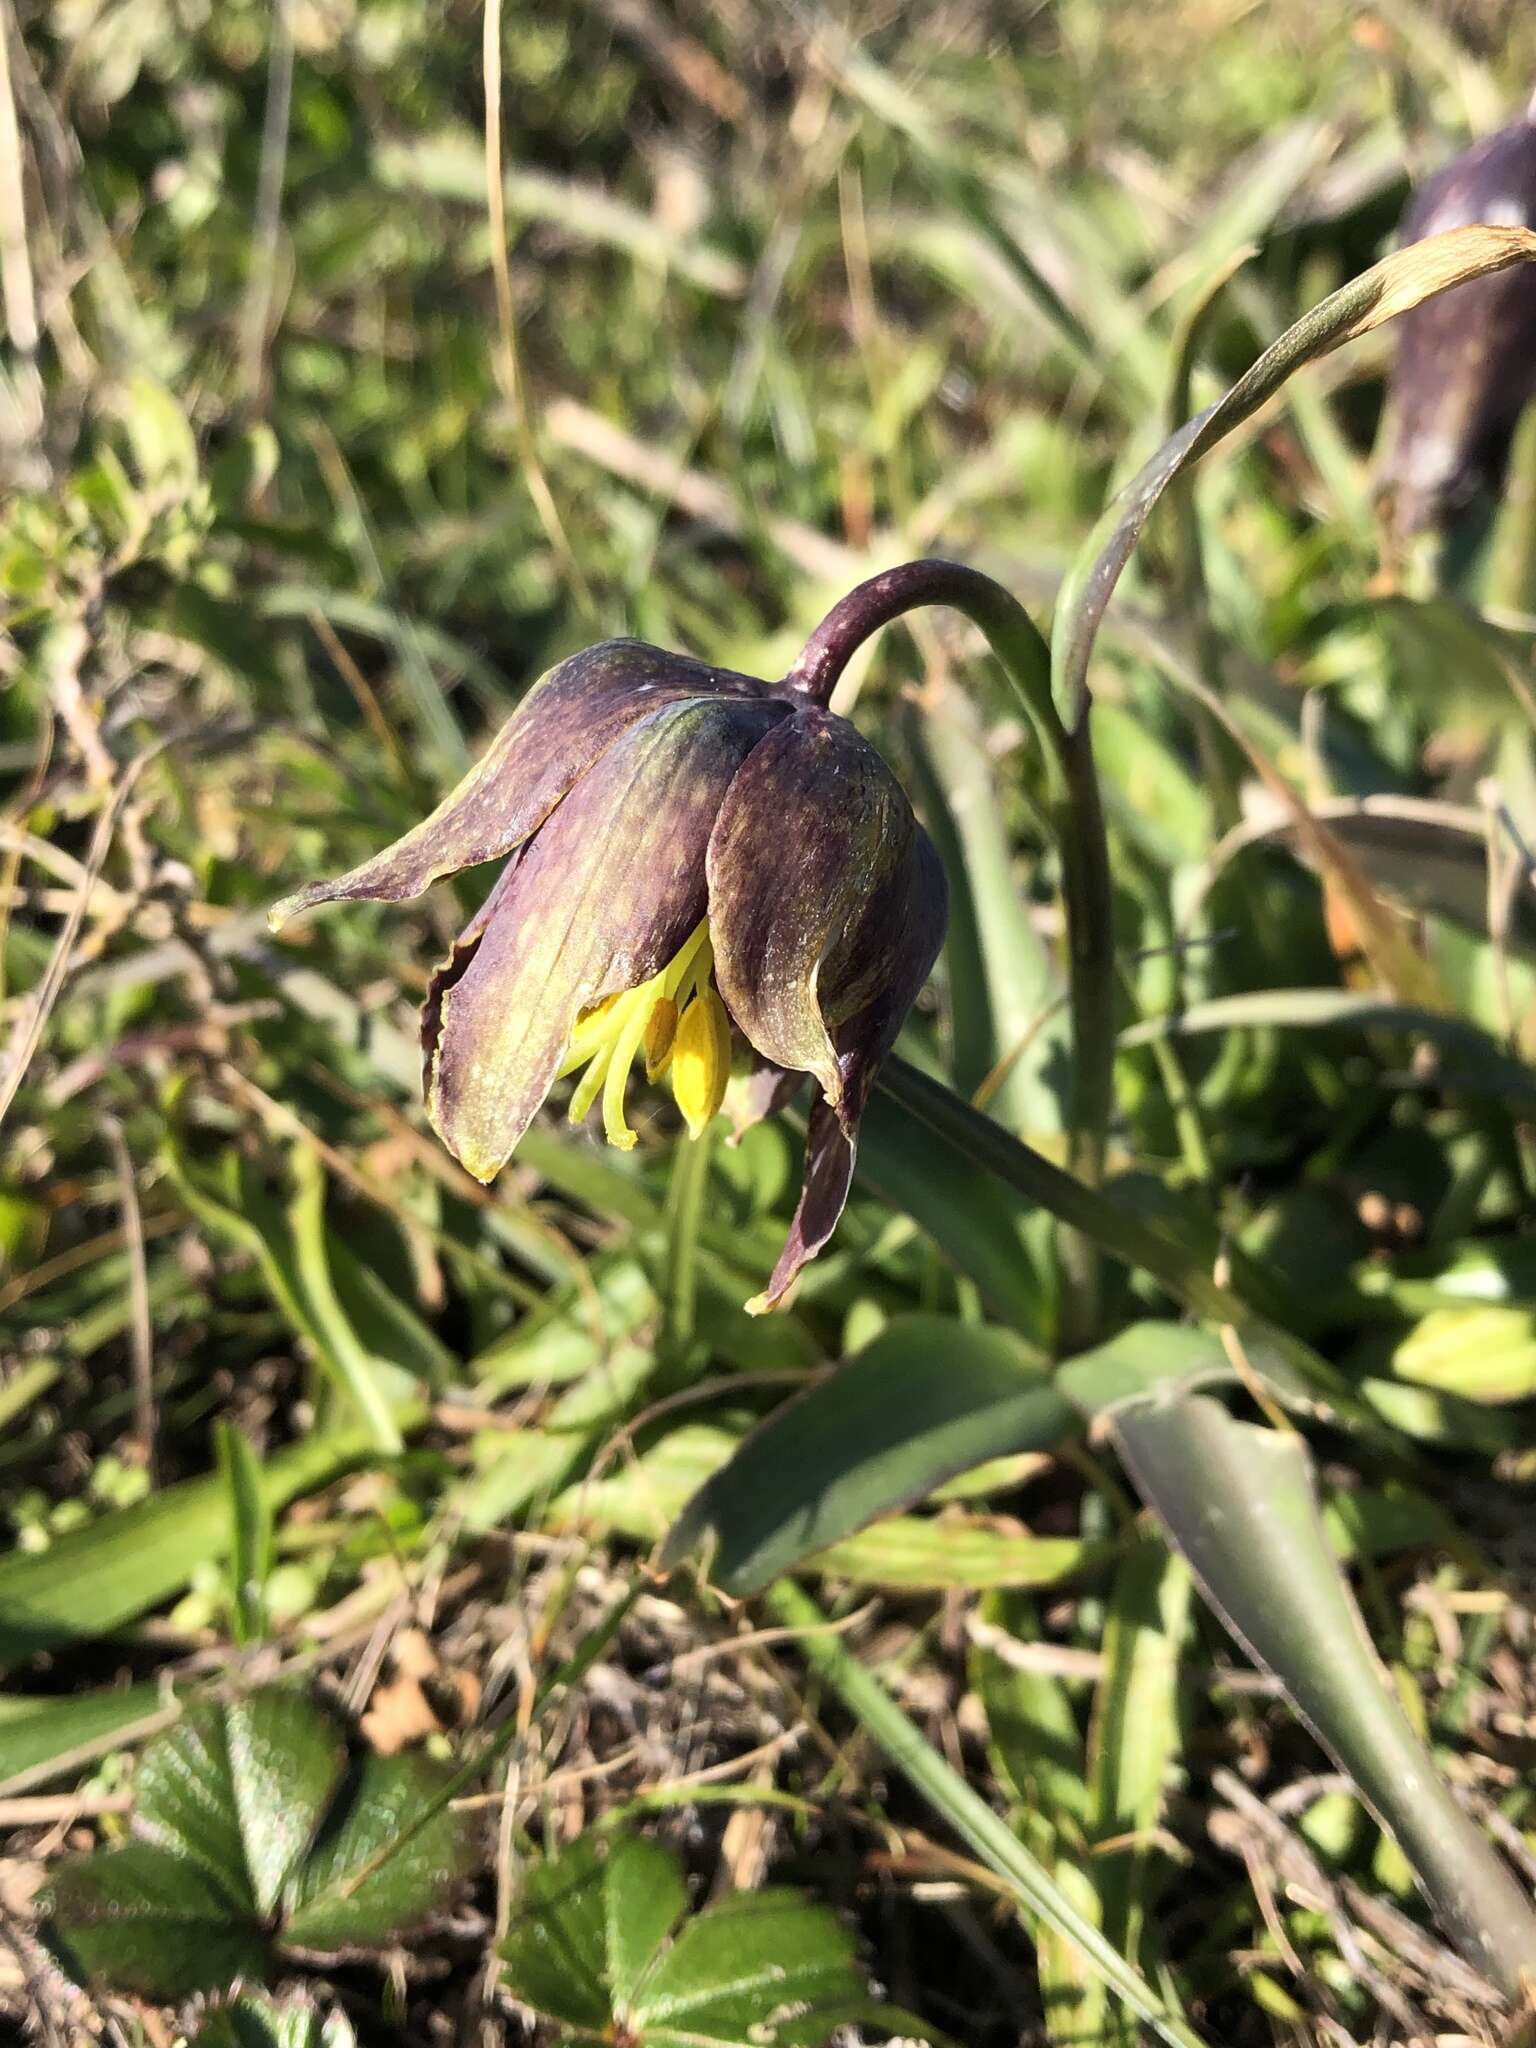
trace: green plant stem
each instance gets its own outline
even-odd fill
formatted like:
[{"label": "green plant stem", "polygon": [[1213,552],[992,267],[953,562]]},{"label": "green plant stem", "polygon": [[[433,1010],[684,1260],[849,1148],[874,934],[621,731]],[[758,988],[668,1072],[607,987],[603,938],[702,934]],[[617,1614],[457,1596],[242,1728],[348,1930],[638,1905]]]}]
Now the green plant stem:
[{"label": "green plant stem", "polygon": [[664,1340],[674,1360],[683,1357],[695,1336],[699,1239],[716,1129],[713,1122],[694,1139],[680,1144],[676,1149],[667,1202],[669,1232],[663,1292]]},{"label": "green plant stem", "polygon": [[[1071,724],[1062,722],[1052,691],[1050,648],[1018,601],[994,580],[962,564],[935,559],[909,563],[862,582],[826,616],[785,678],[787,686],[825,704],[851,653],[875,631],[911,609],[938,604],[958,610],[980,629],[1008,677],[1042,745],[1051,785],[1051,808],[1061,866],[1067,931],[1073,1056],[1068,1162],[1077,1178],[1095,1187],[1102,1178],[1113,1098],[1116,998],[1112,879],[1084,691]],[[1091,1329],[1096,1316],[1097,1252],[1092,1242],[1068,1235],[1061,1246],[1071,1300],[1065,1321],[1079,1338]]]},{"label": "green plant stem", "polygon": [[1145,1980],[1071,1904],[1046,1870],[1010,1829],[923,1736],[871,1672],[857,1660],[817,1606],[792,1580],[776,1581],[763,1597],[779,1623],[797,1635],[803,1655],[913,1786],[944,1817],[980,1860],[1006,1883],[1019,1905],[1072,1941],[1107,1985],[1164,2041],[1176,2048],[1199,2048],[1199,2037],[1157,1997]]}]

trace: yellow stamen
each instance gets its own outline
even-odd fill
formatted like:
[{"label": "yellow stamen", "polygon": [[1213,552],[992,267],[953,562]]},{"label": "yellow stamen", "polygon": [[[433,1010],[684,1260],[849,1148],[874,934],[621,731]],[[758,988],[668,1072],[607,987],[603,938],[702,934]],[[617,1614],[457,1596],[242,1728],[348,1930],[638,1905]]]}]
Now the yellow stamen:
[{"label": "yellow stamen", "polygon": [[583,1121],[603,1087],[611,1061],[612,1046],[605,1044],[591,1060],[573,1092],[567,1111],[568,1121],[574,1125]]},{"label": "yellow stamen", "polygon": [[674,1040],[670,1073],[674,1093],[692,1138],[697,1139],[720,1109],[730,1072],[730,1045],[729,1022],[723,1004],[711,985],[702,987],[679,1019]]},{"label": "yellow stamen", "polygon": [[658,976],[634,993],[645,998],[631,1004],[614,1042],[603,1090],[603,1117],[605,1133],[609,1143],[622,1150],[632,1149],[637,1141],[626,1121],[624,1099],[631,1067],[643,1041],[653,1005],[660,997],[650,995]]},{"label": "yellow stamen", "polygon": [[[729,1021],[712,984],[713,955],[706,918],[696,926],[667,965],[636,987],[610,995],[577,1016],[559,1071],[561,1077],[581,1070],[567,1113],[572,1123],[582,1122],[601,1093],[605,1134],[611,1144],[628,1151],[637,1142],[625,1116],[625,1095],[633,1063],[643,1048],[648,1081],[654,1081],[670,1070],[679,1088],[674,1060],[680,1039],[680,1021],[695,1013],[689,1040],[703,1048],[704,1068],[697,1047],[679,1099],[694,1135],[714,1113],[729,1067]],[[695,1111],[702,1105],[703,1121],[695,1125]]]},{"label": "yellow stamen", "polygon": [[647,1019],[644,1041],[647,1080],[653,1084],[664,1075],[670,1063],[679,1016],[678,1006],[670,997],[662,996]]}]

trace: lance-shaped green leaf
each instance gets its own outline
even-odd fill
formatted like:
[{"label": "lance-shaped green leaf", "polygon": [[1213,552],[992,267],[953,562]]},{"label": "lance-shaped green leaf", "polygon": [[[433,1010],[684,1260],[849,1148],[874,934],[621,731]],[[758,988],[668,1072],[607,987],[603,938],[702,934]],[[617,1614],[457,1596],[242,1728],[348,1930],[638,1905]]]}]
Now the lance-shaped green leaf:
[{"label": "lance-shaped green leaf", "polygon": [[756,1592],[779,1574],[902,1507],[924,1499],[940,1484],[988,1458],[1021,1451],[1053,1449],[1077,1429],[1072,1408],[1052,1387],[1043,1360],[1015,1336],[932,1316],[893,1320],[863,1351],[768,1418],[689,1502],[667,1538],[661,1562],[673,1567],[701,1540],[710,1545],[706,1566],[712,1581],[736,1597]]},{"label": "lance-shaped green leaf", "polygon": [[1097,632],[1120,577],[1155,506],[1170,483],[1255,412],[1302,365],[1365,334],[1445,290],[1536,260],[1536,235],[1524,228],[1475,225],[1456,229],[1394,253],[1331,295],[1284,333],[1222,397],[1179,429],[1112,502],[1073,564],[1058,600],[1053,633],[1053,684],[1065,723],[1075,727],[1086,714],[1088,669]]},{"label": "lance-shaped green leaf", "polygon": [[1374,993],[1326,988],[1275,988],[1213,998],[1166,1017],[1147,1019],[1122,1033],[1119,1044],[1127,1050],[1161,1037],[1187,1037],[1216,1032],[1273,1027],[1286,1030],[1382,1029],[1427,1042],[1447,1057],[1446,1084],[1477,1094],[1489,1094],[1522,1106],[1536,1106],[1536,1069],[1503,1051],[1489,1035],[1468,1020]]},{"label": "lance-shaped green leaf", "polygon": [[1310,1460],[1303,1438],[1239,1422],[1207,1395],[1134,1398],[1110,1410],[1116,1445],[1137,1486],[1189,1564],[1207,1599],[1251,1656],[1280,1679],[1297,1710],[1397,1839],[1438,1915],[1465,1955],[1513,1998],[1523,1978],[1536,1977],[1536,1913],[1482,1835],[1455,1801],[1394,1695],[1326,1538],[1315,1495]]},{"label": "lance-shaped green leaf", "polygon": [[789,1579],[780,1579],[767,1593],[768,1606],[782,1624],[796,1633],[808,1664],[823,1677],[900,1771],[988,1867],[1000,1877],[1016,1903],[1057,1930],[1110,1989],[1171,2048],[1200,2048],[1199,2037],[1107,1940],[1058,1884],[1054,1876],[943,1756],[931,1746],[873,1673],[862,1665],[819,1607]]},{"label": "lance-shaped green leaf", "polygon": [[[221,1474],[182,1482],[61,1536],[43,1552],[15,1552],[0,1560],[0,1662],[13,1661],[85,1637],[106,1635],[184,1590],[200,1560],[227,1555],[231,1539],[227,1491]],[[272,1508],[324,1485],[377,1453],[371,1431],[326,1431],[280,1451],[263,1463],[262,1490]],[[402,1432],[419,1427],[425,1411],[415,1404],[392,1411]]]},{"label": "lance-shaped green leaf", "polygon": [[1308,1409],[1324,1398],[1334,1413],[1364,1420],[1362,1405],[1338,1373],[1306,1345],[1263,1319],[1235,1290],[1211,1279],[1210,1257],[1053,1165],[944,1087],[901,1060],[887,1062],[881,1089],[919,1129],[968,1150],[975,1164],[1024,1201],[1046,1209],[1121,1260],[1152,1275],[1192,1311],[1241,1329],[1252,1362],[1281,1400]]},{"label": "lance-shaped green leaf", "polygon": [[959,1092],[972,1097],[984,1081],[992,1080],[985,1106],[1007,1127],[1037,1136],[1063,1128],[1067,1069],[1065,984],[1046,941],[1036,928],[1023,893],[999,797],[997,774],[979,713],[965,693],[950,685],[925,714],[909,719],[908,732],[922,777],[925,810],[949,875],[952,908],[945,948],[953,1034],[953,1077]]},{"label": "lance-shaped green leaf", "polygon": [[974,1281],[990,1311],[1041,1343],[1049,1341],[1054,1319],[1053,1279],[1031,1253],[1029,1227],[1041,1211],[997,1178],[977,1174],[972,1153],[958,1138],[923,1125],[919,1142],[910,1117],[882,1085],[875,1087],[862,1122],[856,1184],[913,1219],[957,1270]]}]

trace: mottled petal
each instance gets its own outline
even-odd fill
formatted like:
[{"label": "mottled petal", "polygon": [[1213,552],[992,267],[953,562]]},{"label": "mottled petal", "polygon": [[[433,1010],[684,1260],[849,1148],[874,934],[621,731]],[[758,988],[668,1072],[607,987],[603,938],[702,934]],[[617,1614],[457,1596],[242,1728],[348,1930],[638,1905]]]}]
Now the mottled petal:
[{"label": "mottled petal", "polygon": [[[892,907],[907,899],[918,842],[926,844],[900,785],[882,759],[848,722],[820,709],[805,709],[779,724],[750,756],[732,785],[709,842],[708,866],[711,931],[718,984],[736,1023],[759,1054],[780,1067],[812,1073],[835,1104],[843,1088],[836,1025],[901,967],[908,948]],[[939,894],[939,934],[945,910]]]},{"label": "mottled petal", "polygon": [[811,1108],[807,1132],[805,1169],[801,1195],[787,1240],[767,1287],[746,1304],[748,1314],[759,1315],[777,1306],[804,1265],[816,1256],[833,1234],[845,1206],[852,1179],[856,1153],[856,1139],[850,1137],[837,1113],[820,1097]]},{"label": "mottled petal", "polygon": [[275,929],[295,915],[326,902],[363,899],[397,901],[418,895],[441,877],[505,854],[532,835],[577,781],[628,731],[669,703],[725,697],[760,703],[769,696],[763,683],[631,640],[613,640],[575,654],[545,675],[528,693],[479,762],[426,820],[385,850],[343,876],[299,891],[274,907],[269,917]]},{"label": "mottled petal", "polygon": [[785,1070],[771,1062],[755,1059],[750,1069],[734,1075],[728,1086],[723,1107],[732,1127],[728,1142],[734,1146],[756,1124],[786,1108],[805,1084],[805,1074]]},{"label": "mottled petal", "polygon": [[890,770],[850,724],[826,712],[809,709],[778,725],[748,758],[722,807],[709,847],[710,920],[717,981],[736,1021],[759,1055],[779,1068],[810,1072],[823,1090],[810,1118],[803,1193],[784,1252],[756,1308],[772,1307],[831,1234],[846,1200],[856,1154],[858,1123],[879,1062],[889,1050],[943,942],[948,896],[942,864]]},{"label": "mottled petal", "polygon": [[447,1146],[476,1177],[488,1182],[505,1163],[555,1078],[577,1014],[611,994],[633,987],[659,969],[705,915],[705,850],[719,805],[742,761],[787,707],[765,698],[727,696],[668,705],[631,729],[580,780],[508,869],[440,977],[429,1003],[427,1113]]},{"label": "mottled petal", "polygon": [[[1536,281],[1523,265],[1505,273],[1459,286],[1402,315],[1389,397],[1390,434],[1380,481],[1393,527],[1404,537],[1426,526],[1446,523],[1481,491],[1496,492],[1501,487],[1516,421],[1536,388]],[[1536,226],[1536,128],[1524,118],[1472,146],[1424,184],[1403,219],[1402,240],[1406,245],[1457,227],[1475,224]]]}]

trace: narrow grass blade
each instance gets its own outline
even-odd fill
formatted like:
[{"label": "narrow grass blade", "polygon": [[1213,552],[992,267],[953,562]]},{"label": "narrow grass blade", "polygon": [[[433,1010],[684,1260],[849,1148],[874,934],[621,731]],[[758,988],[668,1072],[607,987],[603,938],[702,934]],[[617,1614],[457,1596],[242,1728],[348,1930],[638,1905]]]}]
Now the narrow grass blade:
[{"label": "narrow grass blade", "polygon": [[1453,1058],[1454,1066],[1442,1076],[1447,1085],[1497,1097],[1528,1109],[1536,1108],[1536,1069],[1504,1052],[1489,1035],[1465,1019],[1372,993],[1322,988],[1276,988],[1214,998],[1167,1017],[1147,1019],[1121,1034],[1120,1045],[1128,1050],[1161,1038],[1270,1027],[1286,1030],[1379,1029],[1430,1043]]},{"label": "narrow grass blade", "polygon": [[1106,1671],[1096,1699],[1089,1744],[1089,1825],[1095,1842],[1116,1844],[1093,1859],[1105,1935],[1132,1960],[1138,1955],[1149,1903],[1148,1884],[1153,1866],[1149,1840],[1160,1819],[1170,1778],[1182,1748],[1178,1691],[1179,1659],[1189,1619],[1191,1580],[1183,1561],[1156,1541],[1137,1544],[1122,1561],[1108,1597],[1103,1645]]},{"label": "narrow grass blade", "polygon": [[954,1023],[956,1084],[967,1095],[985,1088],[984,1105],[1009,1128],[1034,1134],[1061,1131],[1066,1117],[1065,987],[1024,903],[998,795],[997,779],[978,713],[959,689],[948,688],[930,715],[910,722],[914,748],[928,793],[928,813],[951,879],[951,924],[946,946]]},{"label": "narrow grass blade", "polygon": [[1053,664],[1058,704],[1069,727],[1080,721],[1086,706],[1088,669],[1098,629],[1113,592],[1153,509],[1170,483],[1251,415],[1304,364],[1363,335],[1444,290],[1536,258],[1536,234],[1519,227],[1468,226],[1429,238],[1392,254],[1324,300],[1284,333],[1219,400],[1185,424],[1158,452],[1109,507],[1072,566],[1058,602],[1053,640]]},{"label": "narrow grass blade", "polygon": [[234,1422],[226,1420],[216,1425],[215,1436],[219,1468],[225,1483],[230,1515],[230,1575],[233,1587],[233,1632],[236,1643],[243,1646],[259,1640],[263,1631],[266,1579],[271,1568],[273,1541],[273,1508],[262,1485],[260,1460],[243,1431]]},{"label": "narrow grass blade", "polygon": [[1335,1414],[1363,1421],[1363,1412],[1352,1390],[1307,1344],[1270,1324],[1233,1290],[1212,1280],[1208,1258],[1048,1162],[945,1088],[900,1060],[890,1060],[882,1071],[880,1090],[904,1109],[924,1135],[912,1142],[913,1157],[924,1157],[930,1133],[970,1156],[973,1178],[978,1168],[1033,1204],[1045,1208],[1127,1265],[1148,1273],[1194,1313],[1242,1330],[1259,1367],[1282,1398],[1315,1405],[1320,1395]]},{"label": "narrow grass blade", "polygon": [[1050,1924],[1078,1948],[1111,1989],[1171,2048],[1199,2048],[1199,2037],[1067,1899],[1049,1872],[946,1760],[931,1747],[877,1679],[859,1663],[813,1601],[791,1582],[783,1579],[768,1590],[766,1601],[779,1622],[797,1635],[803,1655],[918,1792],[933,1805],[984,1864],[1005,1881],[1020,1906]]},{"label": "narrow grass blade", "polygon": [[[76,1640],[108,1634],[184,1590],[200,1561],[226,1555],[231,1536],[227,1489],[222,1475],[215,1474],[169,1487],[136,1505],[107,1514],[36,1553],[16,1553],[0,1561],[0,1664],[8,1664]],[[356,1430],[317,1435],[268,1459],[262,1477],[263,1491],[273,1510],[365,1462],[376,1453],[371,1433]],[[393,1421],[403,1435],[422,1423],[423,1408],[396,1409]]]}]

